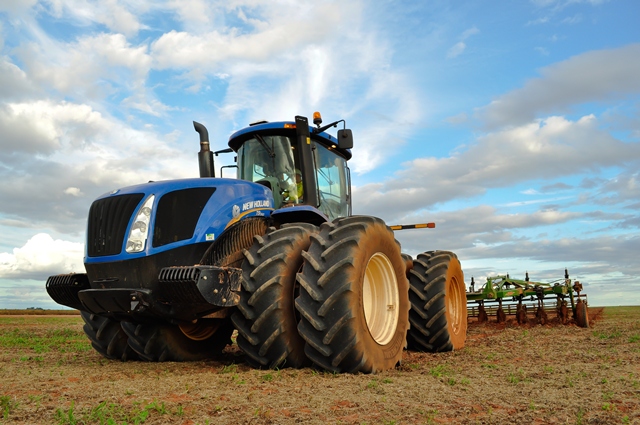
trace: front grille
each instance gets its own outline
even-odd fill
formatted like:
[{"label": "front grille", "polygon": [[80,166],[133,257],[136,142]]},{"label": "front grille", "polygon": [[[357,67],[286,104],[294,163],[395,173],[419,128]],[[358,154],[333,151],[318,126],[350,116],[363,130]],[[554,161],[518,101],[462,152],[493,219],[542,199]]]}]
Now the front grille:
[{"label": "front grille", "polygon": [[88,224],[87,243],[87,251],[89,257],[97,257],[111,255],[116,255],[121,252],[127,228],[132,215],[144,196],[144,194],[130,194],[126,195],[113,196],[95,201],[90,208]]},{"label": "front grille", "polygon": [[203,187],[201,188],[194,188],[170,192],[162,196],[159,201],[156,214],[153,238],[153,246],[158,247],[193,237],[194,231],[203,209],[216,189],[212,187]]}]

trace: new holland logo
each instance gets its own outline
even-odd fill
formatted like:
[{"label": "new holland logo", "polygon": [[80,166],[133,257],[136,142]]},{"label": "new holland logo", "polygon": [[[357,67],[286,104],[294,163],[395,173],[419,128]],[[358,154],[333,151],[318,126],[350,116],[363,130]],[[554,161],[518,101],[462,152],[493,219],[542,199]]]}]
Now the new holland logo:
[{"label": "new holland logo", "polygon": [[234,218],[238,216],[240,213],[240,207],[238,205],[234,205],[232,209],[232,214]]}]

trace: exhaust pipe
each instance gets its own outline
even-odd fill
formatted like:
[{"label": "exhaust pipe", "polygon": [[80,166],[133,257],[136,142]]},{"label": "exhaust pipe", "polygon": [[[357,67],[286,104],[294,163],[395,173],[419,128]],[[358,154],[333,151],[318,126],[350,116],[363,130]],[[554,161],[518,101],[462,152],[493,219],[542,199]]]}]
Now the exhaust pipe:
[{"label": "exhaust pipe", "polygon": [[215,177],[215,171],[213,153],[210,149],[210,144],[208,138],[208,132],[205,126],[200,123],[193,121],[195,131],[199,133],[200,139],[200,150],[198,154],[200,177]]}]

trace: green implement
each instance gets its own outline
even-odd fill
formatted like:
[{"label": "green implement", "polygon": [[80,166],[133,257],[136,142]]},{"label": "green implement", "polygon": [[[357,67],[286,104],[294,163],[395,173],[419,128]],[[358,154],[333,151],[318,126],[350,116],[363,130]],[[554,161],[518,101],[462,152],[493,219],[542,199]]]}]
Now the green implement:
[{"label": "green implement", "polygon": [[[514,314],[519,323],[527,323],[527,303],[522,301],[530,301],[529,307],[536,307],[536,321],[542,325],[548,322],[545,307],[555,306],[558,317],[563,324],[569,323],[567,298],[568,297],[576,324],[582,327],[589,327],[587,309],[586,295],[579,293],[584,289],[579,281],[571,281],[568,272],[565,268],[565,278],[546,283],[530,281],[528,272],[524,280],[514,279],[507,275],[488,277],[485,285],[475,292],[475,281],[472,277],[470,291],[466,294],[468,305],[468,316],[477,317],[480,322],[488,320],[488,313],[495,313],[497,322],[505,322],[507,314]],[[555,304],[544,303],[546,297],[555,297]],[[507,305],[507,313],[503,305],[503,300]],[[499,304],[496,310],[495,303]]]}]

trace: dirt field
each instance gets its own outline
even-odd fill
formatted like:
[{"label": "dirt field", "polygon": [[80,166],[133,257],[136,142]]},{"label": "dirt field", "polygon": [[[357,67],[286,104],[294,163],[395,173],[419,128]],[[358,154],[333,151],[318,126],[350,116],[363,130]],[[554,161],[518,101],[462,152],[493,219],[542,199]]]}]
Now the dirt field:
[{"label": "dirt field", "polygon": [[532,423],[609,424],[640,423],[640,307],[589,309],[595,325],[589,330],[574,326],[518,326],[512,319],[505,324],[471,324],[466,348],[453,353],[433,354],[406,352],[401,368],[376,375],[333,375],[309,369],[269,371],[252,370],[245,365],[236,347],[230,347],[225,357],[217,361],[186,363],[163,363],[121,362],[105,360],[92,350],[82,331],[82,319],[78,316],[55,317],[39,316],[0,316],[0,423],[51,424],[164,424],[311,423],[372,424],[454,423],[471,424]]}]

